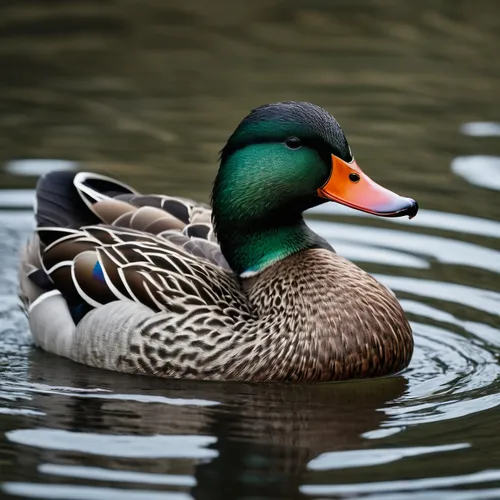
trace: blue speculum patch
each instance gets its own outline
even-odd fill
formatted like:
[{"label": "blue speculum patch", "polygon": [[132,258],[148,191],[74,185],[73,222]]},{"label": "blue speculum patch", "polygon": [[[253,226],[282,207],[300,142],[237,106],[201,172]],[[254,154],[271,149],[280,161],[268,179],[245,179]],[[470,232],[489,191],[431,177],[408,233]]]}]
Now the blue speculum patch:
[{"label": "blue speculum patch", "polygon": [[99,262],[97,261],[95,264],[95,265],[92,272],[92,276],[93,278],[102,282],[105,282],[104,273],[101,266]]}]

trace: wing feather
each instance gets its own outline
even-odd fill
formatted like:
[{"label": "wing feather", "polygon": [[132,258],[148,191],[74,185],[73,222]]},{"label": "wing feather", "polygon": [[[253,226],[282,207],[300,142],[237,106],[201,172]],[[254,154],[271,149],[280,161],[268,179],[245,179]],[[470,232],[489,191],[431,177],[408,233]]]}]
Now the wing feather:
[{"label": "wing feather", "polygon": [[[83,303],[92,308],[118,300],[130,300],[141,303],[156,311],[177,309],[200,303],[216,305],[225,300],[236,306],[240,294],[239,285],[221,252],[213,231],[210,206],[189,199],[158,195],[140,194],[125,184],[103,175],[81,172],[73,176],[71,185],[67,175],[48,174],[40,185],[37,231],[23,253],[20,273],[21,297],[25,310],[42,295],[56,288],[66,300],[70,309]],[[87,214],[78,215],[87,209]],[[57,210],[64,210],[59,216]]]}]

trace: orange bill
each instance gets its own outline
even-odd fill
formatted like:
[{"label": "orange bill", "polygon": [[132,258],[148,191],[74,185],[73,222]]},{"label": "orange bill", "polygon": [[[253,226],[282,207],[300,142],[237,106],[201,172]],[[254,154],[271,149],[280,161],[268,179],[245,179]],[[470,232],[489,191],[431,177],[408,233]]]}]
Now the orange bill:
[{"label": "orange bill", "polygon": [[364,173],[353,159],[349,164],[332,154],[332,168],[330,176],[325,185],[318,189],[318,195],[329,200],[342,204],[355,209],[380,216],[393,217],[408,215],[410,219],[414,217],[419,209],[416,201],[410,198],[403,197],[377,184]]}]

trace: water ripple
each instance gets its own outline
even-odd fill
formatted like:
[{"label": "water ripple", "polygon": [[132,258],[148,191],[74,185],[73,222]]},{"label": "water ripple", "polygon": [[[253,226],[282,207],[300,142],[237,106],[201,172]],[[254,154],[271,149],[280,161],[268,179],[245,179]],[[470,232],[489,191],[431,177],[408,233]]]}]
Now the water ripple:
[{"label": "water ripple", "polygon": [[476,137],[483,137],[500,136],[500,123],[496,122],[469,122],[461,125],[460,130],[462,134],[471,136]]},{"label": "water ripple", "polygon": [[7,482],[3,484],[2,489],[7,494],[37,499],[64,500],[88,500],[94,498],[101,500],[189,500],[193,498],[191,495],[179,492],[170,492],[149,490],[131,490],[101,487],[94,487],[83,485],[66,485],[35,483],[17,482]]},{"label": "water ripple", "polygon": [[[364,495],[374,493],[379,493],[400,492],[399,495],[405,492],[404,498],[417,498],[406,496],[408,492],[424,491],[429,489],[475,485],[490,482],[495,482],[500,480],[500,470],[491,470],[471,474],[420,479],[408,480],[398,480],[387,482],[384,481],[369,483],[326,485],[303,485],[300,490],[305,494],[313,496],[322,495]],[[439,490],[434,492],[427,492],[423,493],[426,499],[433,498],[446,498],[443,491]],[[496,495],[500,493],[500,489],[496,489],[493,496],[487,497],[481,496],[480,492],[473,491],[471,496],[463,497],[472,499],[481,498],[498,498]],[[363,498],[376,498],[371,495]],[[454,499],[461,497],[453,496]],[[389,498],[385,496],[379,498]],[[479,494],[479,496],[472,496]]]},{"label": "water ripple", "polygon": [[58,171],[62,170],[65,171],[78,170],[79,164],[75,162],[65,160],[47,159],[25,159],[23,160],[13,160],[8,162],[5,166],[5,171],[11,174],[21,176],[33,176],[38,177],[52,171]]},{"label": "water ripple", "polygon": [[[95,498],[111,499],[192,498],[183,491],[157,491],[153,487],[203,489],[204,466],[216,474],[220,463],[228,464],[227,448],[242,454],[239,461],[228,459],[234,467],[244,463],[246,472],[233,474],[240,481],[247,481],[249,466],[258,479],[257,469],[276,462],[280,468],[301,456],[301,450],[310,450],[284,477],[301,477],[305,469],[314,481],[323,482],[325,473],[358,474],[365,470],[381,470],[386,464],[395,469],[419,460],[441,462],[440,455],[453,457],[462,452],[479,454],[474,439],[443,439],[414,443],[411,433],[446,422],[447,427],[499,408],[500,292],[441,279],[434,272],[434,264],[467,266],[489,276],[500,272],[500,251],[465,241],[469,234],[500,238],[499,222],[424,210],[411,224],[451,232],[448,237],[405,232],[400,219],[387,222],[399,224],[399,229],[371,227],[365,217],[366,225],[310,220],[312,228],[331,241],[339,253],[358,263],[384,267],[373,276],[397,293],[414,329],[415,350],[409,369],[391,380],[396,385],[377,400],[377,391],[362,392],[366,382],[338,384],[315,388],[301,387],[272,388],[225,384],[173,389],[168,381],[139,380],[130,386],[119,376],[109,385],[110,373],[103,378],[88,377],[86,368],[63,360],[59,366],[40,353],[39,363],[26,361],[31,351],[27,335],[18,335],[14,326],[9,329],[0,350],[0,360],[7,359],[0,394],[3,403],[0,413],[25,419],[29,424],[8,429],[4,436],[7,442],[32,451],[40,461],[37,470],[41,477],[60,478],[73,484],[46,484],[42,482],[7,482],[3,486],[3,493],[31,498]],[[304,496],[356,496],[362,498],[422,498],[429,494],[441,498],[486,499],[496,488],[481,489],[500,480],[497,471],[452,476],[349,484],[333,475],[330,484],[297,485]],[[12,248],[17,247],[34,225],[31,212],[14,210],[0,218],[2,231],[10,238]],[[0,311],[16,325],[25,325],[14,311],[15,274],[8,274],[9,293],[4,296]],[[280,456],[283,445],[291,456],[283,462]],[[475,488],[458,493],[461,485]],[[168,461],[169,469],[161,470],[162,461]],[[81,484],[77,481],[95,481],[97,485]],[[368,408],[355,409],[369,400]],[[268,399],[266,390],[277,391]],[[256,485],[248,478],[247,489]],[[296,390],[305,392],[294,400]]]},{"label": "water ripple", "polygon": [[500,157],[494,156],[476,155],[464,156],[455,158],[452,162],[451,167],[452,172],[466,180],[471,184],[488,189],[500,190]]},{"label": "water ripple", "polygon": [[[2,386],[5,391],[14,391],[23,390],[27,392],[34,392],[44,394],[63,395],[71,397],[125,401],[131,401],[145,403],[165,404],[176,406],[214,406],[220,403],[213,401],[200,399],[172,398],[150,394],[133,394],[115,393],[102,389],[84,389],[65,387],[55,387],[44,384],[19,384],[13,383]],[[24,395],[25,393],[17,393]]]},{"label": "water ripple", "polygon": [[424,239],[421,234],[416,234],[395,230],[367,227],[360,231],[359,227],[349,224],[322,222],[324,221],[310,221],[311,228],[319,233],[334,246],[339,239],[359,243],[364,243],[376,247],[402,251],[410,255],[426,256],[442,263],[473,267],[500,273],[500,251],[490,249],[471,243],[440,237],[427,235]]},{"label": "water ripple", "polygon": [[489,290],[483,290],[468,286],[416,278],[393,276],[374,274],[377,279],[393,290],[400,291],[413,295],[417,295],[422,297],[436,299],[448,302],[456,303],[494,315],[500,316],[500,293]]},{"label": "water ripple", "polygon": [[385,464],[400,460],[407,457],[412,457],[434,453],[449,452],[470,447],[468,443],[461,443],[457,444],[425,447],[395,448],[360,450],[354,450],[324,453],[307,464],[310,470],[328,470],[364,467]]},{"label": "water ripple", "polygon": [[139,483],[155,485],[162,485],[192,487],[196,485],[196,480],[191,476],[186,475],[158,474],[131,471],[127,470],[116,470],[85,466],[72,466],[46,463],[48,464],[41,464],[37,469],[42,473],[52,475],[82,479],[120,482],[131,483]]},{"label": "water ripple", "polygon": [[[492,220],[469,216],[451,213],[420,209],[416,218],[410,220],[406,218],[388,218],[383,220],[387,223],[437,229],[451,232],[490,237],[500,238],[500,222]],[[332,203],[328,203],[308,210],[307,214],[346,216],[357,218],[374,219],[381,220],[377,217],[367,213],[360,212],[338,204]]]},{"label": "water ripple", "polygon": [[55,450],[72,451],[104,456],[135,458],[189,458],[202,459],[213,458],[218,455],[217,451],[205,448],[217,440],[211,436],[186,436],[182,435],[154,436],[144,436],[101,434],[74,432],[55,429],[20,429],[7,432],[5,436],[9,441],[27,446]]}]

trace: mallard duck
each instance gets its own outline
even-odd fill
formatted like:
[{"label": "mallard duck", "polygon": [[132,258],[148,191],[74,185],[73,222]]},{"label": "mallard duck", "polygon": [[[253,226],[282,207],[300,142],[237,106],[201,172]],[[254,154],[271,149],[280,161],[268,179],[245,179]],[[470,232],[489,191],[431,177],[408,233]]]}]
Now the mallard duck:
[{"label": "mallard duck", "polygon": [[193,379],[262,381],[326,381],[387,375],[401,371],[409,364],[413,349],[412,330],[394,294],[361,269],[336,253],[331,245],[307,226],[302,215],[305,210],[331,200],[382,217],[415,216],[418,209],[415,200],[397,195],[372,181],[357,165],[341,127],[330,112],[306,102],[282,102],[258,107],[242,120],[222,150],[219,169],[213,186],[211,207],[189,199],[160,195],[143,195],[123,183],[102,175],[83,172],[52,172],[39,179],[36,191],[36,230],[23,252],[20,269],[20,296],[35,341],[42,349],[94,367],[130,373]]}]

